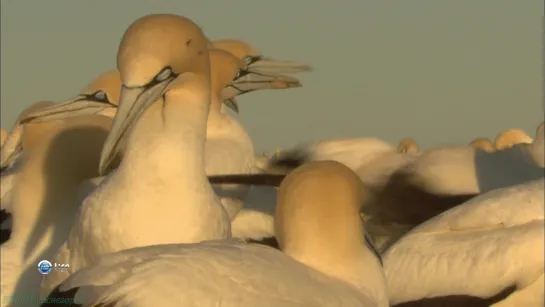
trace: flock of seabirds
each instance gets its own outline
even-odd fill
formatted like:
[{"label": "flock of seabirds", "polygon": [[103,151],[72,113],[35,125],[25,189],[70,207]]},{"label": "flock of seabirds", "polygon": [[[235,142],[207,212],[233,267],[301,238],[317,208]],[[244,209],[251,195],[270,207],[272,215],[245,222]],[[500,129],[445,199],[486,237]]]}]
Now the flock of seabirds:
[{"label": "flock of seabirds", "polygon": [[[210,41],[190,19],[179,15],[153,14],[136,19],[122,36],[117,55],[117,69],[102,74],[67,102],[37,102],[22,112],[11,131],[2,130],[1,169],[2,244],[0,260],[2,306],[198,306],[284,307],[297,306],[458,306],[531,307],[544,306],[544,125],[539,124],[534,138],[516,127],[500,133],[493,142],[481,137],[469,143],[420,150],[413,139],[405,139],[396,147],[379,139],[367,137],[323,140],[283,150],[272,156],[256,155],[247,131],[226,109],[240,110],[235,97],[257,90],[301,87],[298,78],[284,75],[312,70],[307,64],[270,59],[246,42],[234,39]],[[37,263],[43,259],[70,266],[68,270],[54,270],[44,276],[37,271]]]}]

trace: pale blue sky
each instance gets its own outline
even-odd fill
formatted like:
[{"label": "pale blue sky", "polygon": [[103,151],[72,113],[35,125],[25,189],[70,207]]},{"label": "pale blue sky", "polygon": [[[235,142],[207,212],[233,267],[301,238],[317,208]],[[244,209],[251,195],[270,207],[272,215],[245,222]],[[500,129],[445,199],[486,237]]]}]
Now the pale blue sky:
[{"label": "pale blue sky", "polygon": [[300,142],[324,138],[354,136],[375,136],[396,144],[402,137],[411,136],[424,147],[446,143],[468,142],[478,136],[494,137],[500,130],[514,126],[523,128],[533,137],[536,125],[543,121],[542,30],[543,1],[539,0],[422,0],[400,1],[339,0],[335,1],[285,0],[268,1],[240,0],[221,1],[193,0],[69,1],[1,0],[1,126],[10,128],[19,112],[31,103],[41,100],[61,100],[71,97],[101,72],[115,67],[115,56],[121,34],[134,19],[149,13],[174,13],[187,16],[201,26],[209,38],[238,38],[248,41],[268,56],[307,62],[314,67],[314,71],[300,76],[304,86],[300,89],[251,93],[239,99],[241,109],[240,120],[247,128],[258,151],[290,146]]}]

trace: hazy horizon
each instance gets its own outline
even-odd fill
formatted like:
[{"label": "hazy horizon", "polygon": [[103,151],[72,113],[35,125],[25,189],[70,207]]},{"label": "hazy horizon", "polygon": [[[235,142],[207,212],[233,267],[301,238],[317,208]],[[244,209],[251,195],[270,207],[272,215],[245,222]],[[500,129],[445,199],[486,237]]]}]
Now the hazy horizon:
[{"label": "hazy horizon", "polygon": [[128,25],[137,18],[149,13],[173,13],[187,16],[200,25],[210,39],[237,38],[247,41],[270,57],[309,63],[313,68],[312,72],[297,75],[303,84],[303,88],[251,93],[239,98],[240,120],[252,137],[256,151],[292,146],[301,142],[338,137],[378,137],[396,145],[403,137],[413,137],[421,147],[444,144],[467,143],[477,137],[494,138],[499,131],[512,127],[523,128],[533,138],[537,124],[543,121],[543,1],[484,0],[480,1],[351,1],[306,3],[284,0],[258,3],[248,0],[236,0],[221,2],[166,0],[119,2],[99,0],[88,2],[18,0],[1,2],[1,126],[9,129],[20,112],[34,102],[45,100],[60,101],[75,95],[100,73],[115,67],[115,57],[120,37]]}]

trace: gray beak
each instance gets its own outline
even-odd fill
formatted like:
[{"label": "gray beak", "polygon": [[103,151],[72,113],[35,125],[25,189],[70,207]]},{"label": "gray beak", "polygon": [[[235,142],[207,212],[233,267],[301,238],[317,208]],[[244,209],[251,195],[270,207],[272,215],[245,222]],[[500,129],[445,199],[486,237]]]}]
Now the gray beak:
[{"label": "gray beak", "polygon": [[307,72],[313,70],[309,65],[300,63],[294,61],[290,61],[278,60],[260,56],[258,57],[252,57],[250,61],[253,61],[247,64],[249,69],[259,71],[263,73],[290,73]]},{"label": "gray beak", "polygon": [[117,107],[109,102],[92,100],[89,95],[80,95],[67,101],[55,104],[51,106],[29,114],[19,120],[21,124],[27,123],[33,121],[49,121],[61,119],[86,115],[92,115],[97,114],[106,109],[111,108],[115,108]]},{"label": "gray beak", "polygon": [[231,84],[224,88],[222,92],[222,96],[226,105],[238,113],[238,106],[232,98],[239,95],[257,90],[274,89],[284,89],[300,87],[302,86],[299,79],[279,74],[267,73],[253,69],[249,69],[241,70],[238,76],[233,80]]},{"label": "gray beak", "polygon": [[128,133],[144,111],[162,96],[167,87],[174,78],[169,78],[161,82],[155,84],[151,87],[142,87],[128,88],[123,86],[121,92],[119,105],[115,116],[112,125],[110,132],[104,144],[101,154],[99,165],[99,171],[100,175],[105,175],[117,155],[121,149],[121,144],[124,144]]}]

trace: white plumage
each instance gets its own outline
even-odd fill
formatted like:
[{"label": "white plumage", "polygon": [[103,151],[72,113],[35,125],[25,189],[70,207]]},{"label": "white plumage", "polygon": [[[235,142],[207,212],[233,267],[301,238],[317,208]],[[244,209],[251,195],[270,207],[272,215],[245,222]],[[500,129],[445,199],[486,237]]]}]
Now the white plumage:
[{"label": "white plumage", "polygon": [[281,306],[370,306],[387,306],[377,304],[371,293],[361,293],[357,289],[344,285],[337,280],[310,268],[284,255],[280,251],[264,246],[239,242],[220,241],[189,245],[161,245],[139,248],[105,256],[95,265],[77,272],[61,285],[60,290],[65,291],[75,287],[80,287],[74,300],[86,306],[99,303],[114,303],[118,306],[150,306],[154,303],[158,306],[191,306],[195,307],[216,306],[220,301],[223,306],[243,307],[266,306],[274,307]]},{"label": "white plumage", "polygon": [[[452,295],[464,295],[485,298],[491,297],[511,286],[516,286],[518,291],[523,291],[537,281],[543,283],[544,237],[544,181],[542,179],[507,188],[488,192],[445,212],[413,229],[385,252],[384,257],[385,270],[387,278],[391,304]],[[521,305],[520,299],[507,298],[500,306],[543,306],[543,285],[537,291],[531,294],[532,299]]]}]

